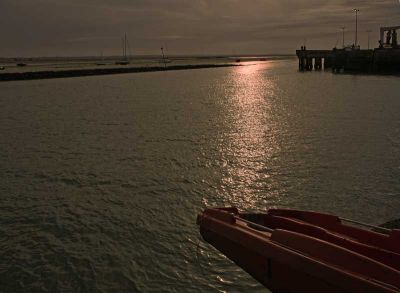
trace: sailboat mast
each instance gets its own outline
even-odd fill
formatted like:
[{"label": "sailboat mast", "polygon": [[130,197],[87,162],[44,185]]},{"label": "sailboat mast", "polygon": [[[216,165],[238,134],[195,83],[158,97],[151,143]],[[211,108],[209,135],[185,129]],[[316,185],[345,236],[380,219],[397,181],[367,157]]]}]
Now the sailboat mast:
[{"label": "sailboat mast", "polygon": [[124,38],[121,38],[122,44],[122,57],[126,56],[125,55],[124,42]]},{"label": "sailboat mast", "polygon": [[164,68],[166,68],[166,62],[164,53],[164,49],[165,48],[161,47],[162,56],[164,65]]},{"label": "sailboat mast", "polygon": [[127,37],[125,32],[124,41],[124,57],[126,61],[127,58]]}]

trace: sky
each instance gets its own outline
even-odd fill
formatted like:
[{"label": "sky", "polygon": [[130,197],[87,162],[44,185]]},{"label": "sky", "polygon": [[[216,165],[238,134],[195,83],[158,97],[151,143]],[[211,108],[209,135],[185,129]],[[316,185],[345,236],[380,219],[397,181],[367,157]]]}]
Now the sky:
[{"label": "sky", "polygon": [[115,0],[0,0],[0,57],[79,56],[120,55],[122,51],[121,46],[121,39],[126,32],[129,45],[129,51],[131,55],[160,54],[160,47],[167,47],[169,55],[203,55],[226,54],[232,55],[249,54],[289,54],[304,44],[313,49],[329,49],[342,44],[342,27],[346,27],[345,32],[346,45],[354,43],[355,27],[355,17],[354,8],[359,8],[359,42],[362,47],[367,47],[367,30],[371,30],[371,46],[376,47],[379,37],[379,28],[383,26],[400,25],[400,0],[377,0],[373,1],[351,0]]}]

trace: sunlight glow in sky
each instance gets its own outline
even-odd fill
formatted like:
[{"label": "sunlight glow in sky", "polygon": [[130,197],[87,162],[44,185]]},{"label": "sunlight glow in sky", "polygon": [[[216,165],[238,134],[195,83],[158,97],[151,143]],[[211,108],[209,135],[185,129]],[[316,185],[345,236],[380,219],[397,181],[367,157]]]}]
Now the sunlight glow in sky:
[{"label": "sunlight glow in sky", "polygon": [[372,30],[371,39],[377,44],[380,26],[400,25],[400,6],[396,0],[377,0],[373,1],[357,0],[252,0],[245,1],[233,0],[41,0],[0,0],[0,56],[74,56],[91,55],[97,56],[102,52],[106,55],[120,54],[120,38],[127,33],[133,54],[158,54],[160,46],[168,46],[170,54],[245,54],[292,53],[305,42],[308,47],[323,48],[332,48],[341,38],[341,27],[346,26],[346,42],[351,43],[354,31],[354,17],[353,8],[360,9],[359,18],[360,46],[367,46],[367,30]]}]

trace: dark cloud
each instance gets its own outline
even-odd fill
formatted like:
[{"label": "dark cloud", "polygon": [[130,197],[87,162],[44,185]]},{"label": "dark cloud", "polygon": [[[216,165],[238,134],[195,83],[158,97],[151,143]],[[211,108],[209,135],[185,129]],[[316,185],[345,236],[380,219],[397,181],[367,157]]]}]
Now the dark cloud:
[{"label": "dark cloud", "polygon": [[354,15],[352,8],[360,8],[360,35],[361,45],[366,45],[366,30],[373,30],[372,38],[377,42],[379,26],[400,24],[399,16],[400,6],[398,0],[379,0],[371,1],[349,0],[185,0],[0,0],[0,56],[33,55],[95,55],[102,51],[106,54],[119,54],[121,37],[126,31],[133,52],[139,54],[153,54],[158,52],[160,46],[167,44],[171,53],[179,54],[252,53],[290,53],[306,40],[309,47],[330,48],[341,39],[340,27],[345,26],[347,31],[347,42],[351,43],[354,33]]}]

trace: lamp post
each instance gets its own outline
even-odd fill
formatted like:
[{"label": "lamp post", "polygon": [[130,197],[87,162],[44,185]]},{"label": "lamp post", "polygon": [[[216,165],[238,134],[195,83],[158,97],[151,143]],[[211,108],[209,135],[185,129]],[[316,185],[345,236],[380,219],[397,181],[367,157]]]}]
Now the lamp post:
[{"label": "lamp post", "polygon": [[355,38],[355,47],[357,47],[357,43],[358,31],[358,13],[360,10],[355,8],[355,9],[352,10],[355,12],[356,19],[356,23]]},{"label": "lamp post", "polygon": [[344,49],[345,45],[345,27],[341,27],[342,31],[342,46]]},{"label": "lamp post", "polygon": [[366,32],[368,33],[368,51],[370,48],[370,36],[371,30],[367,30]]}]

